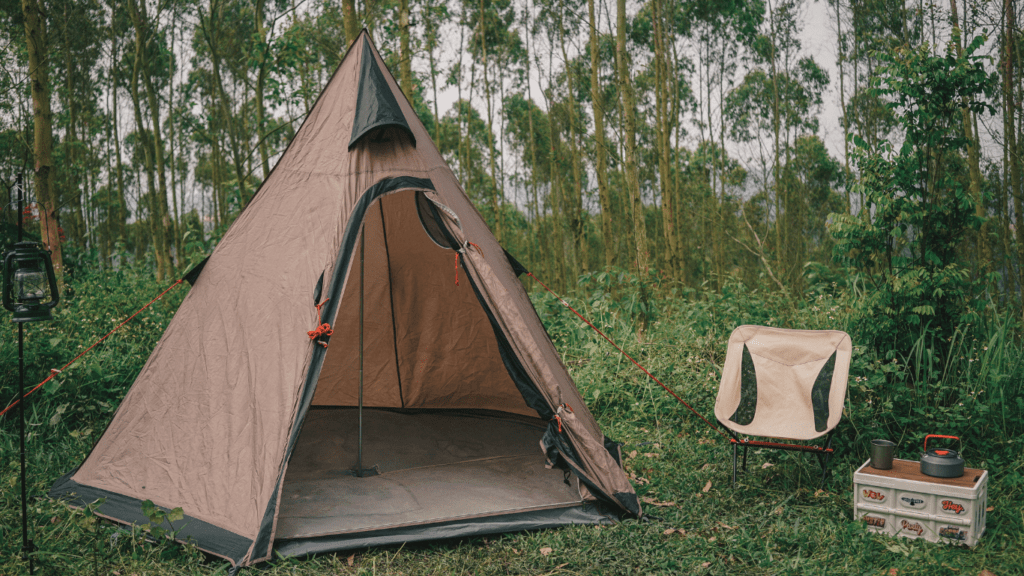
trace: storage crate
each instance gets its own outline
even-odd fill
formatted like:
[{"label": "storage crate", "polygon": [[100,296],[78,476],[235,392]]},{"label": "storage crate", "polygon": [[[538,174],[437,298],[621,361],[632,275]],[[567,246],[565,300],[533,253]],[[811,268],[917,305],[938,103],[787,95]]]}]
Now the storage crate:
[{"label": "storage crate", "polygon": [[888,535],[924,539],[931,542],[953,543],[974,546],[985,532],[988,472],[984,470],[965,468],[964,476],[957,478],[936,478],[921,474],[918,462],[894,459],[892,470],[879,470],[870,466],[870,459],[854,473],[854,520],[864,520],[869,530]]}]

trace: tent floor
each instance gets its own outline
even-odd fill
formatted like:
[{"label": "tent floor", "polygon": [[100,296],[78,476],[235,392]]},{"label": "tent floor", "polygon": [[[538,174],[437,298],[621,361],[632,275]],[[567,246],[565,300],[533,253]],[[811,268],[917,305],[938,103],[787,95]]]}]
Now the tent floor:
[{"label": "tent floor", "polygon": [[505,415],[485,416],[454,412],[405,413],[364,408],[363,468],[377,467],[380,474],[361,478],[353,476],[358,442],[358,423],[356,409],[313,409],[308,414],[286,473],[276,532],[277,539],[297,539],[443,523],[458,519],[481,518],[580,506],[582,502],[575,477],[566,485],[561,470],[546,470],[539,442],[544,431],[543,421]]}]

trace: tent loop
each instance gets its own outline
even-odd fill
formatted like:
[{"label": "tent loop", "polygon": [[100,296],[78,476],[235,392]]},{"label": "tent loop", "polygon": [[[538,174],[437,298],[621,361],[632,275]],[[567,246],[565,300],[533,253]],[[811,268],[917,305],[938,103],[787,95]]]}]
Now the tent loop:
[{"label": "tent loop", "polygon": [[458,270],[459,262],[459,258],[461,254],[465,253],[469,246],[471,245],[477,249],[481,256],[485,255],[484,254],[481,248],[475,243],[471,242],[467,240],[461,247],[456,250],[455,261],[455,285],[459,287]]},{"label": "tent loop", "polygon": [[559,405],[553,418],[553,420],[557,422],[558,428],[558,433],[561,434],[562,432],[562,413],[574,414],[573,413],[572,407],[564,403]]}]

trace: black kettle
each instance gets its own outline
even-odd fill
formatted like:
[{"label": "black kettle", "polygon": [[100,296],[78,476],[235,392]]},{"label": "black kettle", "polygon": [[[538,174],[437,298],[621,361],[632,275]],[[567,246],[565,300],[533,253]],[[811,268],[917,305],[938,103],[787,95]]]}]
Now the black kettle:
[{"label": "black kettle", "polygon": [[928,450],[927,446],[929,438],[946,438],[961,441],[961,452],[962,450],[962,441],[958,436],[934,435],[930,434],[924,438],[924,452],[921,457],[920,464],[920,470],[922,474],[940,478],[955,478],[963,476],[964,472],[965,462],[958,451],[949,449],[936,449]]}]

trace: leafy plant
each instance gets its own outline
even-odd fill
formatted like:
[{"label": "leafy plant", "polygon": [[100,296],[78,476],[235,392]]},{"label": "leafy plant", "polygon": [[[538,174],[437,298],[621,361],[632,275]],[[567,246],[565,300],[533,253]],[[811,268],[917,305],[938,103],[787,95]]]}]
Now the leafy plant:
[{"label": "leafy plant", "polygon": [[875,90],[885,98],[903,132],[903,142],[883,141],[871,148],[860,136],[854,136],[855,158],[862,176],[853,189],[864,201],[859,214],[832,214],[831,233],[836,237],[835,257],[863,275],[870,289],[864,292],[862,313],[853,326],[858,340],[897,356],[912,357],[911,352],[916,343],[923,342],[935,357],[945,357],[957,330],[978,325],[983,304],[980,295],[987,278],[973,277],[963,258],[963,239],[980,228],[981,220],[975,216],[975,199],[968,193],[963,153],[970,143],[963,132],[962,109],[980,113],[992,110],[983,98],[994,93],[994,77],[987,75],[976,52],[985,42],[979,35],[960,56],[950,46],[944,56],[933,56],[927,46],[880,53]]}]

